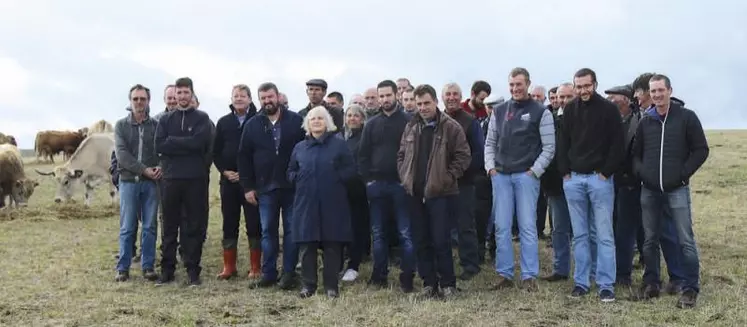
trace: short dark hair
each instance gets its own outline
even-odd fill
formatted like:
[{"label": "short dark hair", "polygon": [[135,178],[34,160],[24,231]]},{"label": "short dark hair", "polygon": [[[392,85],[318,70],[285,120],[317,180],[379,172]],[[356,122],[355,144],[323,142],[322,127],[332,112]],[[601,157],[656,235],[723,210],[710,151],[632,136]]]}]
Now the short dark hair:
[{"label": "short dark hair", "polygon": [[335,98],[342,104],[344,104],[344,100],[343,96],[340,92],[336,91],[335,91],[328,93],[327,97],[331,97]]},{"label": "short dark hair", "polygon": [[548,94],[548,95],[550,94],[557,93],[557,91],[558,87],[556,86],[557,87],[553,87],[549,89]]},{"label": "short dark hair", "polygon": [[527,81],[530,81],[530,75],[527,69],[526,69],[522,67],[516,67],[511,70],[509,76],[511,77],[515,77],[519,75],[523,75],[525,76]]},{"label": "short dark hair", "polygon": [[592,80],[592,83],[597,83],[597,79],[596,74],[592,69],[588,68],[583,68],[579,70],[574,74],[574,78],[580,78],[586,76],[591,76]]},{"label": "short dark hair", "polygon": [[667,89],[671,89],[671,80],[666,75],[660,74],[655,74],[650,78],[649,82],[654,81],[664,81],[664,83]]},{"label": "short dark hair", "polygon": [[397,89],[396,83],[394,81],[390,80],[385,80],[378,83],[377,88],[377,89],[389,87],[392,89],[392,92],[396,93]]},{"label": "short dark hair", "polygon": [[260,85],[258,88],[258,93],[261,92],[267,92],[271,90],[274,90],[276,94],[280,95],[277,87],[274,83],[270,82],[266,82],[261,84]]},{"label": "short dark hair", "polygon": [[407,78],[401,77],[403,78],[399,78],[398,77],[397,82],[403,81],[406,81],[407,82],[409,86],[413,86],[412,85],[409,79]]},{"label": "short dark hair", "polygon": [[479,80],[474,82],[471,88],[471,93],[476,95],[482,92],[486,92],[488,96],[491,94],[492,90],[490,84],[485,81]]},{"label": "short dark hair", "polygon": [[416,97],[421,97],[427,94],[431,96],[433,100],[437,102],[438,101],[436,93],[436,91],[431,85],[425,84],[421,84],[414,89],[413,94]]},{"label": "short dark hair", "polygon": [[188,87],[192,93],[193,91],[194,93],[193,83],[192,79],[188,77],[183,77],[178,79],[177,79],[175,83],[175,87],[179,88],[182,87]]},{"label": "short dark hair", "polygon": [[128,95],[128,99],[131,99],[132,92],[136,90],[144,90],[148,99],[150,100],[151,96],[150,91],[150,89],[140,84],[136,84],[130,88]]},{"label": "short dark hair", "polygon": [[648,92],[650,88],[649,86],[649,82],[650,80],[655,74],[648,72],[640,75],[635,79],[632,86],[634,91],[639,89],[645,91],[643,92]]}]

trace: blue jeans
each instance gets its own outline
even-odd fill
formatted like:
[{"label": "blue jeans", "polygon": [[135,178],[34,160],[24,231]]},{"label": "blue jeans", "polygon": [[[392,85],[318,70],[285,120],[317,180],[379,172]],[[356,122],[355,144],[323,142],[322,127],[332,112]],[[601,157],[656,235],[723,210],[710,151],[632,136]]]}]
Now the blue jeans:
[{"label": "blue jeans", "polygon": [[283,273],[294,273],[298,258],[299,252],[297,244],[292,241],[291,230],[291,222],[293,218],[293,211],[294,189],[273,189],[273,190],[261,193],[258,197],[261,227],[262,273],[263,280],[273,280],[277,279],[278,272],[277,267],[277,260],[279,248],[279,230],[280,214],[282,209],[283,227]]},{"label": "blue jeans", "polygon": [[550,208],[552,222],[553,226],[552,235],[553,259],[553,274],[565,276],[570,276],[571,244],[571,224],[570,215],[567,202],[564,194],[548,196],[548,204]]},{"label": "blue jeans", "polygon": [[[590,290],[592,272],[600,292],[605,290],[614,291],[614,286],[616,275],[616,264],[614,235],[612,222],[615,196],[613,176],[604,180],[597,174],[586,174],[572,173],[569,180],[564,179],[563,186],[568,205],[573,232],[573,249],[575,261],[574,279],[575,285]],[[596,254],[594,254],[592,248],[591,225],[596,229]],[[596,268],[593,267],[593,256],[596,256]]]},{"label": "blue jeans", "polygon": [[643,279],[645,284],[660,285],[660,261],[659,244],[667,225],[661,222],[671,219],[674,232],[676,232],[679,249],[679,272],[682,278],[681,285],[683,291],[692,290],[699,293],[699,256],[692,227],[690,190],[687,185],[669,192],[660,192],[650,190],[644,187],[641,192],[641,204],[645,237],[644,246],[644,255],[645,269]]},{"label": "blue jeans", "polygon": [[541,182],[536,177],[528,175],[525,171],[520,173],[506,174],[498,173],[492,177],[493,197],[493,204],[495,215],[496,237],[496,270],[498,274],[505,278],[513,280],[514,276],[514,254],[511,231],[515,215],[518,220],[521,252],[520,253],[521,280],[537,278],[539,271],[538,236],[536,222],[537,218],[536,211],[537,202]]},{"label": "blue jeans", "polygon": [[159,203],[158,187],[154,181],[139,181],[135,182],[123,181],[119,184],[120,202],[120,224],[119,247],[119,258],[116,267],[117,271],[129,271],[131,263],[138,224],[140,216],[142,220],[141,239],[141,266],[143,270],[154,269],[154,265],[156,253],[157,229],[157,218]]},{"label": "blue jeans", "polygon": [[414,273],[416,259],[411,230],[411,221],[408,208],[409,208],[408,197],[404,189],[399,183],[388,181],[376,181],[368,183],[366,192],[369,202],[370,215],[373,246],[373,266],[371,279],[375,281],[386,281],[388,274],[388,251],[387,228],[386,224],[388,212],[387,208],[392,208],[396,220],[399,245],[402,249],[402,257],[400,261],[401,274],[400,281],[411,283]]}]

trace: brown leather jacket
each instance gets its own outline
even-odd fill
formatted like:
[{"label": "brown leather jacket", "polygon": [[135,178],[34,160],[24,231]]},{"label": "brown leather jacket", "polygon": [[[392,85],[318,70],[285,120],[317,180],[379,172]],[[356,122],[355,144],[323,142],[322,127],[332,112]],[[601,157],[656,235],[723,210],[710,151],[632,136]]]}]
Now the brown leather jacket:
[{"label": "brown leather jacket", "polygon": [[[426,199],[441,196],[458,194],[459,190],[457,181],[469,166],[471,159],[470,148],[462,127],[454,120],[440,111],[436,119],[438,120],[433,139],[433,147],[429,158],[424,195]],[[415,175],[415,168],[421,130],[426,123],[417,113],[406,126],[402,136],[397,158],[398,173],[403,186],[409,195],[413,195],[413,186]]]}]

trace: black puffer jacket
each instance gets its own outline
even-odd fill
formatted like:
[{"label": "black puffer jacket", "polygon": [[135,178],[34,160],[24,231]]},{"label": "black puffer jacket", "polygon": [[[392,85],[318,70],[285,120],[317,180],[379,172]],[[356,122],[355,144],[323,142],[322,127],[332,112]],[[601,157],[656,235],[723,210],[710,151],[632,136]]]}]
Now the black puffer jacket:
[{"label": "black puffer jacket", "polygon": [[666,116],[662,117],[657,113],[655,107],[650,108],[642,116],[638,126],[634,143],[634,168],[642,182],[644,187],[654,191],[667,192],[689,184],[689,179],[702,165],[706,160],[709,154],[709,147],[701,124],[696,114],[692,111],[682,106],[673,100]]}]

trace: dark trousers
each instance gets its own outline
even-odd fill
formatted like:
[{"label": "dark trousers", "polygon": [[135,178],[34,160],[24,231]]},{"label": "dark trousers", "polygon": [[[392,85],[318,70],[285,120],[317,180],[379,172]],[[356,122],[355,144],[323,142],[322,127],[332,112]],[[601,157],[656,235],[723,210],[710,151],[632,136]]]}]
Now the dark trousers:
[{"label": "dark trousers", "polygon": [[358,271],[363,257],[369,250],[371,245],[370,215],[365,183],[360,180],[356,180],[348,184],[348,200],[351,211],[353,238],[352,242],[346,245],[349,257],[347,265],[347,269]]},{"label": "dark trousers", "polygon": [[451,249],[451,230],[453,226],[452,218],[449,217],[449,208],[457,196],[438,197],[425,200],[419,197],[408,196],[409,200],[410,214],[412,218],[412,230],[415,243],[418,272],[423,280],[425,287],[430,286],[435,288],[456,287],[456,280]]},{"label": "dark trousers", "polygon": [[164,274],[173,274],[176,267],[177,239],[180,239],[183,250],[184,265],[191,277],[198,277],[201,271],[200,265],[203,245],[205,240],[208,221],[208,194],[207,185],[204,178],[197,178],[193,179],[166,179],[162,181],[162,209],[163,213],[162,252],[161,266]]},{"label": "dark trousers", "polygon": [[261,228],[258,207],[247,202],[245,198],[243,188],[237,183],[224,182],[220,184],[221,208],[223,219],[223,248],[228,249],[233,249],[237,247],[239,233],[242,207],[244,213],[246,232],[249,242],[250,249],[260,249]]},{"label": "dark trousers", "polygon": [[472,184],[459,184],[459,195],[450,197],[453,207],[452,216],[456,218],[457,222],[457,235],[458,243],[459,263],[464,272],[478,273],[480,271],[479,262],[477,238],[475,224],[475,186]]},{"label": "dark trousers", "polygon": [[[495,234],[490,232],[492,205],[492,188],[489,178],[482,180],[478,178],[476,181],[476,196],[475,207],[476,229],[478,248],[478,259],[480,263],[484,263],[485,259],[486,248],[491,248],[494,254],[495,246],[495,240],[493,235],[491,243],[491,235]],[[486,246],[489,241],[492,246]]]},{"label": "dark trousers", "polygon": [[642,225],[642,216],[640,198],[641,190],[640,186],[630,187],[626,186],[617,187],[615,206],[615,234],[617,270],[616,274],[618,281],[627,280],[631,280],[632,276],[634,249],[638,233]]},{"label": "dark trousers", "polygon": [[[546,226],[548,206],[547,203],[547,199],[544,193],[540,190],[538,198],[536,213],[537,213],[537,217],[536,226],[538,235],[544,235],[545,226]],[[552,225],[552,221],[550,224]]]},{"label": "dark trousers", "polygon": [[299,243],[301,255],[301,270],[303,286],[312,291],[316,291],[318,278],[317,273],[318,269],[317,265],[318,251],[321,247],[323,251],[323,283],[325,290],[338,290],[338,274],[342,266],[342,251],[343,243],[339,242],[306,242]]}]

